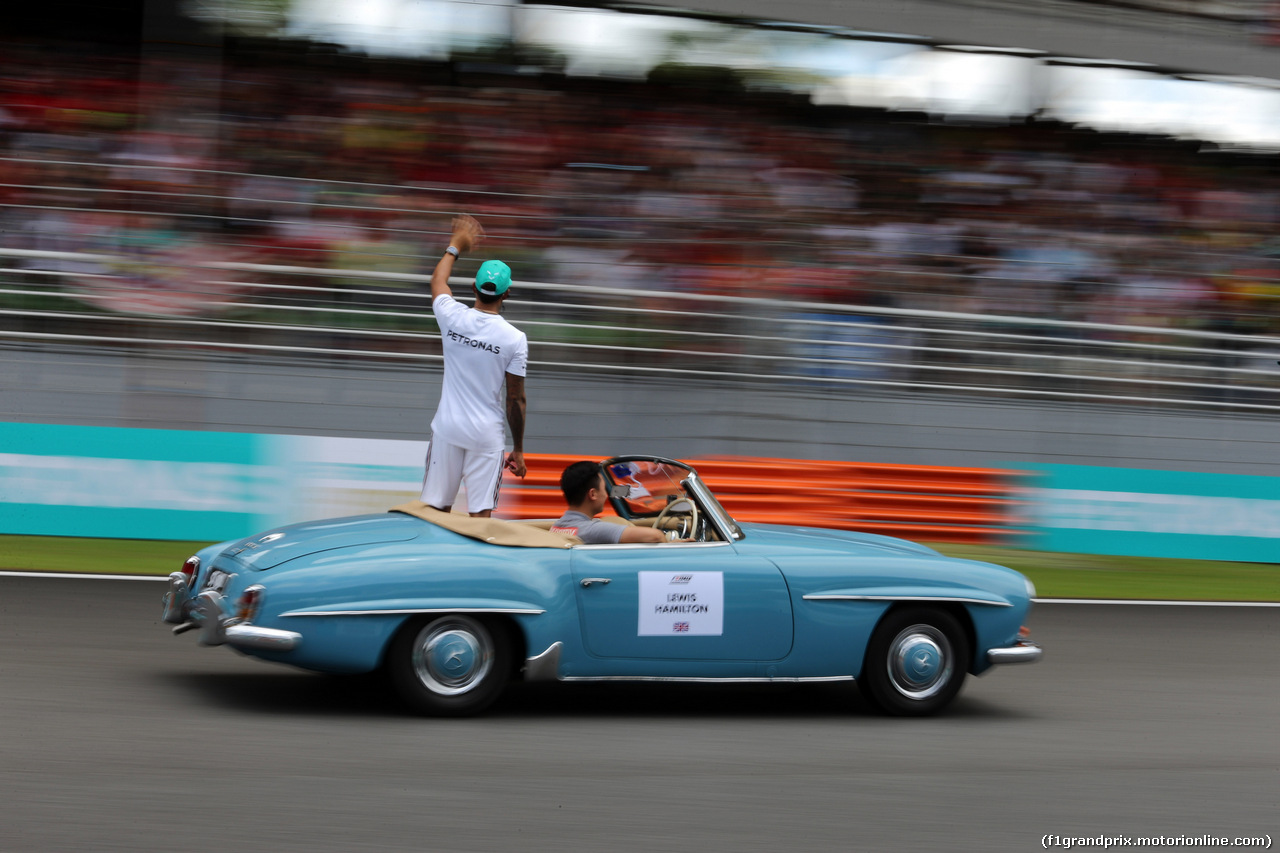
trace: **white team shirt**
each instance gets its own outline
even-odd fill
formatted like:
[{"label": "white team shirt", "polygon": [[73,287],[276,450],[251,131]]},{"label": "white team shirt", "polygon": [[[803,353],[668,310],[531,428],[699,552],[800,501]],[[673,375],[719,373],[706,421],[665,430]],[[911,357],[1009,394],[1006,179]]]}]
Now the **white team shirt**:
[{"label": "white team shirt", "polygon": [[503,450],[505,414],[503,391],[506,372],[524,377],[527,371],[528,345],[526,336],[500,316],[466,307],[446,293],[433,300],[432,307],[442,333],[442,345],[445,367],[441,400],[431,423],[432,437],[466,449],[488,451]]}]

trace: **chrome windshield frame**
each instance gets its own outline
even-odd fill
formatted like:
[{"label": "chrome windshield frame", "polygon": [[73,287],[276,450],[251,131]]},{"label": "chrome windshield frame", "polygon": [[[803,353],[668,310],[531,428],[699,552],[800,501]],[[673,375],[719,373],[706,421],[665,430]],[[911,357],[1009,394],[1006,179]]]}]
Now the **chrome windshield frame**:
[{"label": "chrome windshield frame", "polygon": [[745,533],[737,523],[727,512],[695,471],[691,471],[689,476],[681,484],[692,497],[697,501],[706,517],[712,522],[723,541],[730,542],[742,541],[745,537]]}]

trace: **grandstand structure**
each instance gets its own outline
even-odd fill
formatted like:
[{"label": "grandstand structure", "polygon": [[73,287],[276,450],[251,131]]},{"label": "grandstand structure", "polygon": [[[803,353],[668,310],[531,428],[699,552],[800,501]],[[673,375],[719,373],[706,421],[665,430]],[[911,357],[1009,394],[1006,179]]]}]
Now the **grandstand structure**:
[{"label": "grandstand structure", "polygon": [[[1075,59],[1143,64],[1175,73],[1208,74],[1263,78],[1276,78],[1276,46],[1280,41],[1280,12],[1270,0],[1007,0],[909,0],[903,3],[862,0],[834,3],[823,0],[795,0],[785,6],[788,22],[859,32],[926,39],[934,43],[1030,51],[1068,61]],[[700,12],[778,22],[777,5],[763,0],[651,0],[649,8],[678,10],[696,7]]]}]

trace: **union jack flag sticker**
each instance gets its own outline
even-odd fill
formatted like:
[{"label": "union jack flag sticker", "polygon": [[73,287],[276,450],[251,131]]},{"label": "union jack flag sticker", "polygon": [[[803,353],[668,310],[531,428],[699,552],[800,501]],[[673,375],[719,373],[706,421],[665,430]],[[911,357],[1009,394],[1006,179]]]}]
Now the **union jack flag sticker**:
[{"label": "union jack flag sticker", "polygon": [[688,632],[690,629],[690,624],[687,622],[677,622],[673,624],[673,632],[679,633],[684,632]]}]

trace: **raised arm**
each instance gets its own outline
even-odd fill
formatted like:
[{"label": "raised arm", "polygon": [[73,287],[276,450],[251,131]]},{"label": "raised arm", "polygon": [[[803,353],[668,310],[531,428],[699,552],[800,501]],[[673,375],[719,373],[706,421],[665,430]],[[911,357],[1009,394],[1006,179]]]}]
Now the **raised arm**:
[{"label": "raised arm", "polygon": [[[453,218],[450,247],[456,249],[459,254],[466,252],[478,244],[484,235],[483,229],[474,218],[466,214]],[[438,262],[433,272],[430,284],[433,303],[442,294],[452,295],[449,283],[456,257],[452,252],[446,251]]]},{"label": "raised arm", "polygon": [[523,478],[527,471],[523,453],[523,444],[526,410],[525,377],[511,373],[506,373],[506,407],[507,421],[512,435],[513,449],[506,460],[505,467],[518,477]]}]

